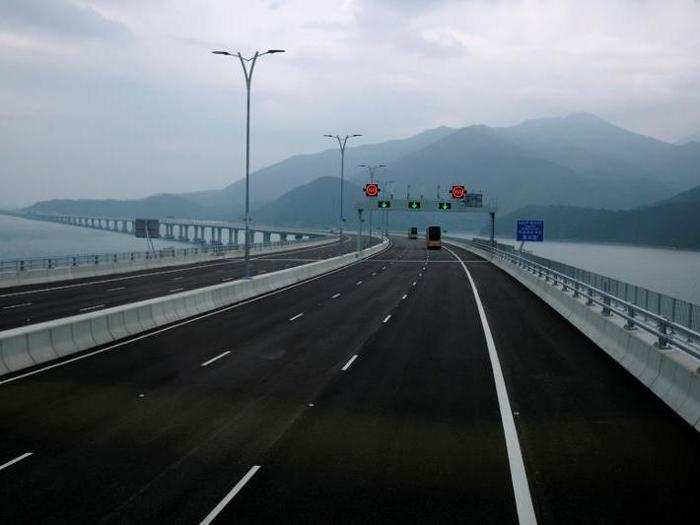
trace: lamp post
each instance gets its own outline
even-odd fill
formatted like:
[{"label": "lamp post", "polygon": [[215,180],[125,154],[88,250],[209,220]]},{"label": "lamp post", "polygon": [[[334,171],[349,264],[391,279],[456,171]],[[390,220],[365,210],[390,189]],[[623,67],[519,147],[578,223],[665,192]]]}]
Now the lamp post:
[{"label": "lamp post", "polygon": [[[362,164],[357,167],[365,168],[368,170],[370,177],[370,182],[374,182],[374,176],[376,171],[381,168],[386,168],[386,165],[382,164],[369,165],[365,164]],[[371,206],[369,209],[369,241],[371,245],[372,239],[371,241],[372,235],[372,226],[373,210]]]},{"label": "lamp post", "polygon": [[231,53],[227,51],[212,51],[213,54],[229,56],[238,58],[243,69],[246,85],[246,141],[245,164],[245,215],[244,219],[245,225],[245,277],[250,279],[250,236],[249,232],[250,226],[250,194],[249,190],[250,142],[250,101],[252,78],[254,68],[258,58],[265,55],[285,52],[285,50],[279,49],[271,49],[262,53],[257,51],[252,57],[244,58],[240,52],[235,53]]},{"label": "lamp post", "polygon": [[340,148],[341,158],[340,185],[340,205],[339,228],[339,243],[342,243],[344,217],[343,216],[343,192],[344,170],[344,157],[346,144],[349,139],[362,136],[361,134],[350,134],[343,137],[339,135],[325,134],[324,136],[332,139],[336,139]]}]

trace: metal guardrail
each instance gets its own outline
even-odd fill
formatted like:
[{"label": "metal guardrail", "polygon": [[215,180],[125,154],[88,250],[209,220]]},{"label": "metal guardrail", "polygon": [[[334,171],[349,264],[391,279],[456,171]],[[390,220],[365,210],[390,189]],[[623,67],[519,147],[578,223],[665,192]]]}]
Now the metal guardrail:
[{"label": "metal guardrail", "polygon": [[[677,319],[648,309],[617,295],[622,285],[626,292],[632,287],[664,298],[664,301],[658,300],[657,305],[670,301],[674,304],[687,304],[691,314],[686,319],[693,323],[693,309],[700,310],[698,306],[626,283],[531,254],[522,254],[509,245],[497,243],[493,245],[486,239],[472,239],[472,245],[490,253],[502,260],[516,265],[556,286],[562,285],[563,291],[571,291],[574,297],[585,297],[588,306],[596,304],[602,307],[602,315],[616,315],[626,320],[625,328],[629,330],[640,328],[654,335],[660,348],[667,348],[670,344],[700,360],[700,349],[694,343],[700,342],[700,334],[690,326],[684,325]],[[559,270],[562,266],[567,268],[568,272]],[[616,283],[613,288],[609,283]],[[578,272],[577,277],[571,274]]]},{"label": "metal guardrail", "polygon": [[[0,260],[0,280],[10,278],[16,278],[17,274],[23,274],[39,270],[48,270],[64,268],[93,266],[97,265],[132,264],[155,260],[163,260],[182,259],[183,263],[190,258],[203,255],[220,256],[243,249],[243,245],[210,245],[190,248],[165,248],[154,251],[142,251],[63,256],[35,258]],[[262,243],[255,243],[250,246],[253,251],[264,248],[286,246],[299,242],[308,242],[309,238],[302,241],[294,241]]]}]

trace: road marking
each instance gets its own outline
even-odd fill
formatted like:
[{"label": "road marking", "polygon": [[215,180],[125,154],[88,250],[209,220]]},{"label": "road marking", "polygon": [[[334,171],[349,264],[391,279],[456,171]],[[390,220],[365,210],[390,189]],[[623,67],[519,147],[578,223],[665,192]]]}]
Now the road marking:
[{"label": "road marking", "polygon": [[207,516],[200,523],[200,525],[209,525],[225,507],[243,488],[247,483],[256,473],[261,467],[260,465],[254,465],[243,477]]},{"label": "road marking", "polygon": [[385,319],[384,318],[383,323],[387,323],[390,318],[391,318],[391,314],[390,314],[388,315],[387,315]]},{"label": "road marking", "polygon": [[382,270],[385,270],[386,268],[386,266],[384,266],[383,265]]},{"label": "road marking", "polygon": [[230,281],[239,278],[234,276],[235,277],[229,277],[221,279],[222,282]]},{"label": "road marking", "polygon": [[32,455],[34,453],[30,452],[27,452],[1,465],[0,466],[0,471],[26,458]]},{"label": "road marking", "polygon": [[[168,331],[214,316],[236,309],[251,303],[260,301],[275,295],[287,292],[293,289],[324,278],[330,275],[344,271],[358,264],[363,261],[356,261],[345,266],[288,286],[283,288],[262,294],[222,308],[207,312],[197,316],[174,323],[163,328],[157,329],[81,355],[28,372],[24,373],[5,379],[0,379],[0,386],[9,383],[76,362],[132,343],[144,339],[149,338]],[[382,252],[390,249],[391,245],[388,245]]]},{"label": "road marking", "polygon": [[202,363],[201,366],[204,367],[231,353],[231,351],[225,351],[217,356]]},{"label": "road marking", "polygon": [[356,285],[361,285],[363,281],[361,280],[359,281],[358,282],[357,280]]},{"label": "road marking", "polygon": [[537,524],[523,459],[516,428],[499,359],[491,331],[484,308],[474,281],[464,262],[450,249],[446,248],[456,259],[460,261],[463,269],[467,276],[473,292],[486,341],[495,382],[498,402],[503,426],[512,481],[516,503],[519,524]]},{"label": "road marking", "polygon": [[422,275],[423,274],[419,272],[418,275],[418,277],[421,277]]},{"label": "road marking", "polygon": [[407,298],[407,294],[404,294],[401,299],[401,300],[405,300]]},{"label": "road marking", "polygon": [[184,288],[175,288],[177,289],[173,289],[168,292],[170,293],[174,293],[179,292],[184,290]]},{"label": "road marking", "polygon": [[107,290],[107,292],[111,292],[123,290],[126,288],[122,286],[123,287],[118,287],[112,288]]},{"label": "road marking", "polygon": [[300,313],[296,315],[290,318],[289,317],[289,321],[293,321],[303,316],[304,314],[305,313]]},{"label": "road marking", "polygon": [[417,283],[416,282],[415,280],[412,284],[413,287],[415,287]]},{"label": "road marking", "polygon": [[376,272],[371,274],[373,275],[371,276],[376,276]]},{"label": "road marking", "polygon": [[334,294],[331,298],[331,299],[335,299],[339,297],[340,297],[341,293],[338,293]]},{"label": "road marking", "polygon": [[341,370],[343,371],[347,371],[348,369],[356,359],[357,359],[358,355],[353,355],[349,360],[342,368]]},{"label": "road marking", "polygon": [[13,305],[5,306],[2,308],[3,310],[10,309],[18,308],[31,305],[33,303],[29,302],[25,302],[27,303],[22,303]]},{"label": "road marking", "polygon": [[105,306],[105,304],[99,304],[101,305],[97,305],[81,308],[79,311],[83,312],[97,309],[101,308]]},{"label": "road marking", "polygon": [[172,281],[177,281],[183,279],[183,276],[178,277],[174,278],[173,277]]}]

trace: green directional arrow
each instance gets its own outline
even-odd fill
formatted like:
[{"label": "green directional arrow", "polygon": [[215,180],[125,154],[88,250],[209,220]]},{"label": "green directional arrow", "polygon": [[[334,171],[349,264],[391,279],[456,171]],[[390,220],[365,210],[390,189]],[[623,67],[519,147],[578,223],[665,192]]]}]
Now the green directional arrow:
[{"label": "green directional arrow", "polygon": [[378,208],[386,209],[391,207],[391,201],[381,200],[379,201],[378,202]]},{"label": "green directional arrow", "polygon": [[408,205],[409,209],[414,209],[412,210],[420,209],[421,207],[421,202],[419,201],[408,201]]},{"label": "green directional arrow", "polygon": [[450,210],[451,208],[451,203],[447,202],[439,202],[438,207],[441,210]]}]

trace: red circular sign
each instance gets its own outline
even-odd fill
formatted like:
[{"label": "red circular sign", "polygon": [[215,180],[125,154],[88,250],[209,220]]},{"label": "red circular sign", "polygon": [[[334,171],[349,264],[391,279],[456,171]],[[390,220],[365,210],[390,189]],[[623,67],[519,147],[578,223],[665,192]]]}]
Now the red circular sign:
[{"label": "red circular sign", "polygon": [[375,197],[379,195],[380,189],[377,183],[369,183],[365,185],[364,190],[366,196],[371,197]]},{"label": "red circular sign", "polygon": [[452,188],[450,192],[453,198],[456,199],[460,199],[464,197],[466,193],[465,187],[460,185],[453,185]]}]

